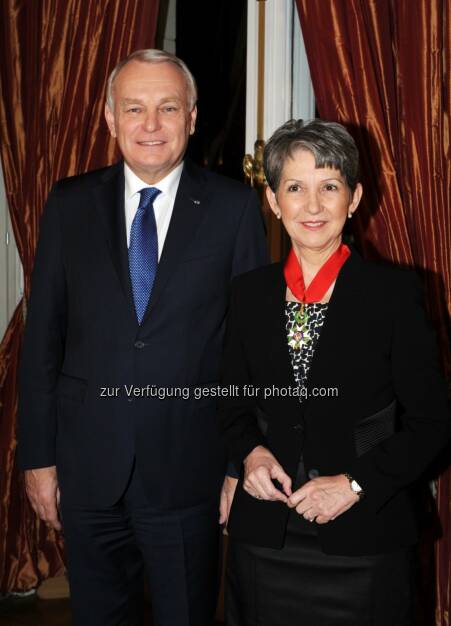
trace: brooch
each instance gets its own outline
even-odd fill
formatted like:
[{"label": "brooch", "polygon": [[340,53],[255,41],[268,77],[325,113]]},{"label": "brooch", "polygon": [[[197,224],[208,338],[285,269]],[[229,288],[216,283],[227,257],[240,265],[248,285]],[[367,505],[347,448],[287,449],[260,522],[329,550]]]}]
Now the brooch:
[{"label": "brooch", "polygon": [[288,344],[292,349],[296,350],[300,349],[301,345],[309,342],[311,339],[308,328],[308,315],[304,303],[301,303],[299,309],[296,313],[294,323],[288,334]]}]

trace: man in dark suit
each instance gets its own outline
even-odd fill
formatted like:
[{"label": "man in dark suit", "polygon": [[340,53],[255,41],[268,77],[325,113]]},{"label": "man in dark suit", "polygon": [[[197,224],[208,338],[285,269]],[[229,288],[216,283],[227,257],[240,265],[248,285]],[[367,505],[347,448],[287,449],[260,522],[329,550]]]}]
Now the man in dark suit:
[{"label": "man in dark suit", "polygon": [[155,625],[160,626],[206,626],[211,624],[216,596],[219,494],[224,475],[224,455],[219,443],[216,410],[220,360],[230,280],[233,276],[266,262],[266,247],[257,197],[248,187],[205,171],[183,159],[196,119],[196,86],[189,71],[180,59],[161,51],[149,50],[132,54],[113,71],[109,81],[105,114],[110,131],[117,141],[125,161],[107,168],[58,182],[50,194],[43,217],[33,277],[22,361],[19,424],[19,463],[25,471],[27,491],[36,513],[54,528],[64,527],[74,622],[77,626],[139,625],[143,565],[147,571]]}]

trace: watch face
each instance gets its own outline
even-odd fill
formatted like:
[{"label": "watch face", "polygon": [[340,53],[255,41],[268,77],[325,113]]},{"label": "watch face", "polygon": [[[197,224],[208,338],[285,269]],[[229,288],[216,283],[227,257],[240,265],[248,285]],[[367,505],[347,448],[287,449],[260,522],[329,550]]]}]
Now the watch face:
[{"label": "watch face", "polygon": [[358,483],[354,480],[352,480],[351,485],[351,489],[356,493],[358,493],[362,491],[362,489]]}]

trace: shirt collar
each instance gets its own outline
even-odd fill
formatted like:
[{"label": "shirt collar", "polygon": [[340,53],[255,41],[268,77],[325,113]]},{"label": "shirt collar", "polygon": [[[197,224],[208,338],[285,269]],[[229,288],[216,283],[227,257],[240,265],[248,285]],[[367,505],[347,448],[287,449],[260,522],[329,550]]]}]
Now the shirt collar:
[{"label": "shirt collar", "polygon": [[155,186],[160,190],[162,194],[166,194],[174,197],[178,188],[183,168],[183,162],[173,169],[169,174],[154,185],[150,185],[139,178],[124,161],[125,191],[125,195],[127,199],[130,199],[144,187]]}]

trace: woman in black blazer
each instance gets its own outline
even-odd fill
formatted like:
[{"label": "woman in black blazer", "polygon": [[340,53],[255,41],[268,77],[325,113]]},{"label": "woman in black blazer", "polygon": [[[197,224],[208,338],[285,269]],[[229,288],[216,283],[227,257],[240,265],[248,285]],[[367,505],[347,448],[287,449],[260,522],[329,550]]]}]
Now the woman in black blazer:
[{"label": "woman in black blazer", "polygon": [[288,260],[252,271],[234,280],[224,358],[223,382],[231,390],[221,407],[223,431],[231,460],[241,471],[228,521],[229,545],[226,606],[227,626],[355,626],[406,626],[412,623],[411,607],[412,547],[418,538],[409,488],[445,443],[450,430],[446,387],[438,371],[435,341],[424,314],[418,280],[413,272],[367,262],[342,243],[342,228],[357,208],[363,191],[358,177],[358,153],[353,140],[342,125],[316,120],[303,126],[301,122],[289,121],[276,131],[265,148],[264,161],[270,207],[283,222],[293,244]]}]

